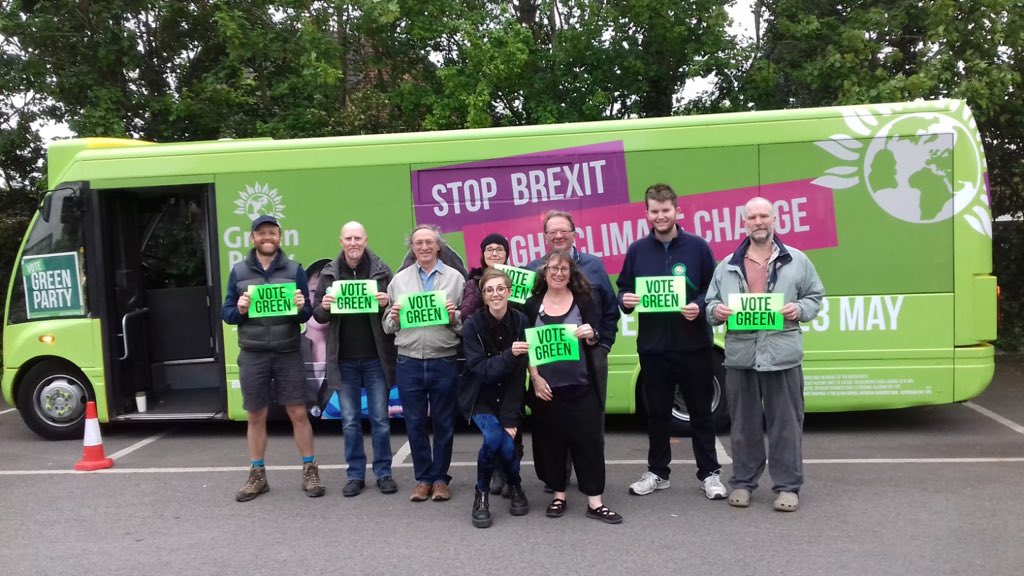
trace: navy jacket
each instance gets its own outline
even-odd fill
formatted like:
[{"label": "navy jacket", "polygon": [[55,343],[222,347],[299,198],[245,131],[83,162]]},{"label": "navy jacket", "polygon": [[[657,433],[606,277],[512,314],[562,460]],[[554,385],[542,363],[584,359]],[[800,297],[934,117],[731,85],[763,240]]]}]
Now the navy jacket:
[{"label": "navy jacket", "polygon": [[[595,256],[580,252],[573,246],[571,255],[581,271],[592,285],[592,296],[600,314],[600,323],[595,326],[599,333],[599,344],[607,349],[611,348],[615,340],[620,316],[614,289],[611,284],[608,273],[601,259]],[[540,267],[542,259],[536,259],[525,267],[536,272]]]},{"label": "navy jacket", "polygon": [[641,354],[653,354],[710,349],[712,345],[712,330],[706,319],[705,297],[716,267],[716,262],[708,243],[698,236],[685,232],[677,224],[677,235],[667,246],[652,234],[633,242],[627,250],[622,270],[617,280],[620,307],[626,314],[633,311],[622,304],[622,293],[635,291],[636,277],[676,275],[673,269],[679,264],[685,265],[687,302],[695,302],[700,309],[700,315],[692,321],[686,320],[681,314],[667,313],[644,313],[638,324],[637,352]]}]

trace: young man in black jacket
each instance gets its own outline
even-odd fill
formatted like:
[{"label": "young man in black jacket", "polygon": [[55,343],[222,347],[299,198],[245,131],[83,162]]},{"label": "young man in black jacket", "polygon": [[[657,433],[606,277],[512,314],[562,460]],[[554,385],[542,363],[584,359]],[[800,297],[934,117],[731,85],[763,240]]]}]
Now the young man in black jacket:
[{"label": "young man in black jacket", "polygon": [[697,464],[697,477],[708,500],[725,499],[727,492],[720,479],[711,410],[713,392],[712,332],[705,318],[705,295],[712,278],[716,263],[709,245],[700,237],[683,231],[676,222],[678,214],[677,196],[667,184],[654,184],[646,190],[645,199],[651,234],[630,244],[618,280],[619,304],[623,313],[632,313],[640,302],[635,285],[645,277],[672,276],[685,278],[685,303],[678,312],[646,312],[639,323],[637,347],[641,368],[640,386],[647,415],[649,439],[648,470],[628,488],[632,494],[643,495],[669,487],[671,414],[677,386],[682,394],[690,414],[693,450]]}]

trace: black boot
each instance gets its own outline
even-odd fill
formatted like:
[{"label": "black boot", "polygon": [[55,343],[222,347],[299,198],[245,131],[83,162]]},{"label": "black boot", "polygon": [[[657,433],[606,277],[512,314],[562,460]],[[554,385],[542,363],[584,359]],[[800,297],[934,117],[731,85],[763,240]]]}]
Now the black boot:
[{"label": "black boot", "polygon": [[486,528],[491,526],[492,522],[491,515],[489,511],[489,493],[486,491],[482,492],[476,489],[472,513],[472,522],[475,527],[480,528]]},{"label": "black boot", "polygon": [[[502,494],[504,489],[506,489],[506,480],[504,472],[497,468],[493,472],[490,484],[490,493],[495,495]],[[500,460],[496,463],[500,465]]]},{"label": "black boot", "polygon": [[519,516],[526,515],[529,510],[529,506],[527,498],[523,490],[521,485],[510,486],[509,488],[510,498],[510,514],[514,516]]}]

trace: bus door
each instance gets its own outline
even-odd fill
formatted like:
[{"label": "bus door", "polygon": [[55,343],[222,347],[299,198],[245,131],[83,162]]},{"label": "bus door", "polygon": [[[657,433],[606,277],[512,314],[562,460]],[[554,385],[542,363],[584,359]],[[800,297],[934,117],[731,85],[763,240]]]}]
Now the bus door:
[{"label": "bus door", "polygon": [[226,386],[220,333],[219,284],[215,262],[211,185],[95,190],[99,207],[96,212],[102,239],[106,304],[103,315],[110,416],[112,420],[224,419],[226,412]]}]

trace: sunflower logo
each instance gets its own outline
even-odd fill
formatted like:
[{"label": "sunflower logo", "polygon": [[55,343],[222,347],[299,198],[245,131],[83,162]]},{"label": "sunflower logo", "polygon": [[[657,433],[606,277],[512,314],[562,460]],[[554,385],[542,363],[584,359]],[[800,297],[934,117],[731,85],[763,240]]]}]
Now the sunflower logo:
[{"label": "sunflower logo", "polygon": [[271,189],[268,184],[261,184],[257,182],[252,186],[246,185],[245,190],[239,192],[239,198],[234,201],[236,208],[233,213],[246,216],[252,221],[262,215],[269,215],[279,219],[284,219],[283,211],[285,207],[282,202],[282,198],[278,193],[277,189]]},{"label": "sunflower logo", "polygon": [[[898,219],[913,223],[926,224],[946,220],[961,214],[970,227],[980,234],[991,238],[991,217],[985,179],[987,168],[977,127],[970,110],[963,101],[954,101],[951,107],[949,102],[863,107],[842,111],[846,125],[855,135],[837,134],[815,144],[845,163],[829,169],[812,183],[835,190],[851,188],[863,183],[874,201],[885,211]],[[970,144],[965,148],[970,156],[966,162],[959,162],[954,174],[953,150],[960,141]],[[881,123],[872,108],[881,115],[902,114],[886,123]],[[855,138],[869,138],[866,143]]]}]

